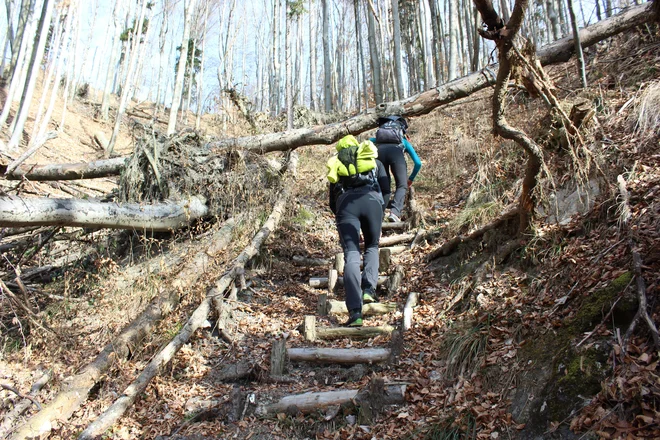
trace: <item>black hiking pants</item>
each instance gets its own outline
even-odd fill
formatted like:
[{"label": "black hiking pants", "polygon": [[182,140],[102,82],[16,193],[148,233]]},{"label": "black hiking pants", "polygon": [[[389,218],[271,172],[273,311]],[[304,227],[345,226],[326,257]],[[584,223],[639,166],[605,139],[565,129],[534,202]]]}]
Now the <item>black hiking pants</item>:
[{"label": "black hiking pants", "polygon": [[[379,268],[378,248],[381,231],[384,208],[382,195],[376,191],[357,188],[342,193],[337,200],[336,223],[345,259],[344,277],[345,301],[349,312],[362,309],[362,292],[366,291],[372,293],[376,290]],[[362,231],[364,242],[364,270],[360,274],[360,231]]]},{"label": "black hiking pants", "polygon": [[[394,176],[396,187],[390,208],[392,213],[401,218],[407,188],[407,179],[408,181],[407,166],[403,148],[395,144],[382,144],[378,146],[378,159],[383,163],[391,186],[391,175]],[[388,204],[388,200],[385,200],[386,207]]]}]

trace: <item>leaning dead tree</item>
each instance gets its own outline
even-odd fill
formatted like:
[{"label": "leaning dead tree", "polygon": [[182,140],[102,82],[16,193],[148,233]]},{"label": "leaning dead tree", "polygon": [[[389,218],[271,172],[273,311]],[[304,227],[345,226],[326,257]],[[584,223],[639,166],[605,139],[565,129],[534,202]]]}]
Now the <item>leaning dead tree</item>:
[{"label": "leaning dead tree", "polygon": [[526,133],[509,125],[505,116],[505,106],[508,93],[508,85],[511,74],[514,45],[513,41],[521,26],[528,6],[528,0],[516,0],[510,19],[505,23],[494,10],[490,0],[473,0],[487,27],[487,30],[479,30],[480,36],[495,41],[498,51],[499,66],[493,99],[493,124],[495,133],[506,139],[513,140],[524,149],[527,155],[527,165],[522,184],[522,190],[519,201],[519,232],[525,232],[529,227],[534,206],[533,194],[543,162],[543,154],[541,148]]},{"label": "leaning dead tree", "polygon": [[143,392],[162,366],[169,362],[192,335],[206,320],[211,311],[212,306],[216,308],[218,315],[222,317],[222,298],[225,292],[249,260],[256,255],[264,241],[276,228],[284,212],[293,187],[295,173],[297,165],[297,156],[294,152],[290,159],[287,169],[292,176],[288,176],[288,182],[275,205],[269,217],[250,243],[236,259],[231,270],[220,279],[214,288],[210,290],[207,296],[193,313],[179,333],[157,354],[153,358],[138,377],[111,406],[83,431],[79,437],[79,440],[94,439],[99,437],[119,419],[134,402],[139,394]]}]

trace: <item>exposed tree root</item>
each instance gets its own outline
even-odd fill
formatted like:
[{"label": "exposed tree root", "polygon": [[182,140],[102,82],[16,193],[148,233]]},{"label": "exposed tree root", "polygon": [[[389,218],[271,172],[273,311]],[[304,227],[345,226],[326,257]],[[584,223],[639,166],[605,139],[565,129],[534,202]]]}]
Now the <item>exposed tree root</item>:
[{"label": "exposed tree root", "polygon": [[28,395],[22,396],[19,394],[23,399],[15,405],[13,409],[6,414],[2,423],[0,426],[0,438],[4,438],[8,433],[15,421],[33,404],[41,411],[41,406],[35,398],[41,389],[50,379],[52,375],[52,370],[48,370],[34,383]]},{"label": "exposed tree root", "polygon": [[630,246],[633,263],[633,271],[635,275],[637,290],[637,295],[639,304],[637,312],[624,336],[624,344],[622,348],[625,350],[625,348],[640,320],[643,320],[647,325],[652,337],[656,350],[660,349],[660,337],[656,325],[648,314],[646,290],[645,282],[642,273],[642,262],[641,257],[637,249],[637,244],[629,223],[631,216],[629,201],[630,197],[626,186],[626,182],[623,176],[619,174],[617,181],[622,198],[621,205],[621,220],[622,226],[626,228],[628,232],[629,248]]},{"label": "exposed tree root", "polygon": [[519,209],[515,208],[507,212],[492,222],[474,231],[466,236],[458,236],[451,239],[427,255],[427,261],[431,261],[437,258],[451,255],[461,244],[472,241],[480,240],[485,233],[491,230],[498,228],[514,218],[518,215]]}]

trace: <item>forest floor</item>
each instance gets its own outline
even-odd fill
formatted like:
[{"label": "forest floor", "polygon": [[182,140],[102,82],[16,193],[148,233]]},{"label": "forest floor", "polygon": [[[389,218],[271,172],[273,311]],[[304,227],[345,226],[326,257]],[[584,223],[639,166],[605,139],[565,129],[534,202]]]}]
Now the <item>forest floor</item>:
[{"label": "forest floor", "polygon": [[[526,157],[518,146],[491,135],[491,89],[409,120],[411,140],[424,164],[414,188],[427,231],[435,231],[434,237],[394,258],[406,271],[401,289],[390,295],[380,290],[380,296],[402,307],[410,291],[421,294],[411,328],[404,336],[403,351],[395,363],[346,367],[291,365],[287,373],[291,383],[273,383],[261,380],[268,375],[273,339],[286,338],[288,347],[387,347],[390,338],[306,342],[301,331],[303,316],[316,314],[318,294],[326,292],[309,286],[310,277],[327,276],[327,268],[298,266],[293,256],[331,259],[340,249],[332,215],[327,208],[324,164],[334,146],[301,147],[295,192],[282,222],[246,270],[247,287],[238,294],[228,343],[210,328],[199,330],[138,398],[135,404],[104,437],[109,439],[198,438],[280,439],[557,438],[660,438],[660,386],[657,349],[646,324],[640,320],[631,336],[627,334],[638,296],[630,242],[641,257],[649,315],[658,323],[660,273],[660,37],[643,30],[598,45],[587,54],[589,89],[579,90],[574,62],[548,68],[557,95],[568,112],[579,99],[591,102],[596,113],[583,133],[588,148],[574,156],[560,143],[561,131],[546,104],[514,86],[507,113],[509,123],[526,131],[545,148],[547,169],[539,188],[539,208],[533,231],[519,248],[501,262],[496,256],[507,232],[497,230],[449,256],[427,260],[430,253],[449,239],[492,221],[516,204]],[[53,369],[54,377],[36,399],[44,404],[58,391],[63,379],[80,370],[168,284],[176,269],[165,264],[174,255],[188,262],[209,236],[189,231],[170,238],[112,234],[81,239],[98,250],[90,258],[70,266],[41,289],[42,294],[61,295],[63,301],[40,297],[34,305],[55,336],[19,319],[20,312],[4,309],[0,331],[0,381],[26,393],[44,369]],[[239,248],[238,244],[217,259],[196,284],[189,286],[181,305],[159,324],[152,337],[127,360],[115,363],[72,419],[55,425],[50,439],[73,439],[116,399],[152,358],[176,333]],[[375,377],[407,385],[405,404],[384,407],[371,425],[357,423],[360,415],[347,409],[304,414],[289,411],[266,417],[255,415],[249,407],[241,420],[229,420],[227,407],[236,388],[262,404],[295,393],[363,388]],[[93,131],[112,129],[94,117],[94,106],[83,100],[72,102],[64,133],[41,150],[35,163],[57,163],[99,159],[103,153],[87,144]],[[556,213],[551,201],[574,193],[579,213],[565,209],[560,223],[551,219]],[[630,196],[631,219],[623,224],[617,175],[624,176]],[[244,122],[221,133],[218,121],[205,121],[206,135],[229,136],[247,133]],[[45,266],[64,244],[65,236],[32,258],[33,266]],[[225,366],[247,364],[252,374],[238,381],[222,381]],[[128,240],[135,252],[120,259],[111,253],[111,241]],[[366,325],[400,325],[400,312],[366,319]],[[33,193],[63,197],[57,186],[30,182]],[[11,407],[17,396],[7,389],[0,390],[0,415]],[[86,183],[102,193],[117,187],[116,178]],[[130,153],[132,142],[127,130],[121,139],[119,153]],[[341,318],[317,318],[329,326],[337,326]],[[15,256],[6,254],[5,272]]]}]

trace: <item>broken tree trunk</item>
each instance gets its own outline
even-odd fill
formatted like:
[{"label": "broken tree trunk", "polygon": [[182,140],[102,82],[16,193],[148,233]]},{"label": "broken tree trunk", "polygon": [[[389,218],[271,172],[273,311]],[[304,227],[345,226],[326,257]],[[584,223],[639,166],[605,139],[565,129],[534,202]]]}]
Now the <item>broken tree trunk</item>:
[{"label": "broken tree trunk", "polygon": [[[275,403],[267,405],[261,405],[257,407],[257,414],[264,415],[274,414],[285,412],[290,408],[294,408],[298,411],[305,413],[313,412],[330,406],[341,405],[349,403],[356,397],[361,390],[335,390],[337,391],[317,392],[311,392],[302,394],[286,396]],[[400,404],[405,402],[405,395],[406,385],[398,384],[384,384],[385,404]]]},{"label": "broken tree trunk", "polygon": [[418,292],[411,292],[408,297],[404,307],[402,329],[404,332],[408,330],[412,327],[412,322],[413,310],[416,306],[418,302],[419,296]]},{"label": "broken tree trunk", "polygon": [[222,297],[240,271],[251,258],[255,256],[265,240],[277,226],[284,210],[293,186],[298,158],[295,153],[290,156],[287,170],[294,176],[286,176],[288,180],[281,196],[275,204],[269,217],[248,245],[234,261],[231,270],[223,276],[209,292],[207,296],[192,314],[182,329],[160,352],[156,354],[135,381],[133,381],[120,397],[80,434],[79,440],[90,440],[99,437],[119,419],[134,402],[139,394],[143,392],[162,366],[169,362],[192,335],[207,319],[213,304],[219,316],[223,315],[223,311],[217,309],[223,306]]},{"label": "broken tree trunk", "polygon": [[[75,180],[80,179],[92,179],[119,175],[127,160],[127,157],[112,158],[114,159],[101,160],[85,163],[41,165],[22,165],[6,175],[5,178],[9,180],[20,180],[24,178],[35,181]],[[0,172],[5,173],[7,170],[7,166],[0,166]]]},{"label": "broken tree trunk", "polygon": [[127,359],[130,353],[138,349],[140,342],[155,329],[156,324],[173,311],[180,301],[180,286],[186,286],[196,283],[213,257],[221,252],[231,241],[235,220],[229,219],[222,228],[211,237],[208,248],[198,252],[192,262],[186,265],[176,277],[171,290],[164,292],[151,302],[149,306],[112,341],[108,344],[97,357],[77,374],[66,379],[61,390],[49,404],[31,418],[11,438],[15,440],[45,436],[52,430],[52,425],[55,420],[66,421],[85,401],[91,389],[112,365],[119,360]]},{"label": "broken tree trunk", "polygon": [[166,231],[178,229],[187,225],[193,220],[206,216],[208,210],[203,199],[194,195],[186,202],[168,202],[159,204],[117,203],[110,203],[79,199],[26,198],[14,197],[6,197],[0,198],[0,226],[14,227],[43,225],[59,226],[100,227],[118,229],[143,229],[155,231]]},{"label": "broken tree trunk", "polygon": [[387,348],[367,348],[363,349],[345,348],[289,348],[287,351],[288,359],[292,362],[306,362],[323,363],[346,364],[374,363],[385,362],[390,359],[391,350]]}]

